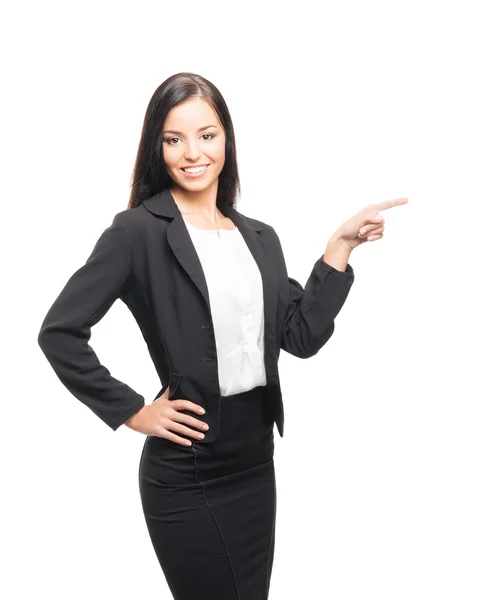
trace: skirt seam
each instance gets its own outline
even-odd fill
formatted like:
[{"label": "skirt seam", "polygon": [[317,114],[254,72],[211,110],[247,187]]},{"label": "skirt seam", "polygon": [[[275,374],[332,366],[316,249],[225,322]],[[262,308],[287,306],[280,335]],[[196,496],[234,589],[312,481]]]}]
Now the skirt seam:
[{"label": "skirt seam", "polygon": [[271,556],[271,547],[275,533],[276,518],[277,498],[276,481],[274,481],[273,503],[273,524],[269,549],[267,565],[266,576],[266,585],[268,586],[266,590],[266,594],[270,593],[269,592],[269,568]]},{"label": "skirt seam", "polygon": [[205,495],[205,490],[203,482],[201,481],[198,482],[198,472],[196,460],[196,451],[193,444],[191,447],[193,451],[194,464],[195,468],[195,482],[200,483],[202,491],[204,501],[210,513],[216,527],[219,533],[225,551],[232,575],[236,593],[237,600],[240,600],[240,597],[234,571],[233,566],[231,562],[230,555],[223,536],[220,528]]}]

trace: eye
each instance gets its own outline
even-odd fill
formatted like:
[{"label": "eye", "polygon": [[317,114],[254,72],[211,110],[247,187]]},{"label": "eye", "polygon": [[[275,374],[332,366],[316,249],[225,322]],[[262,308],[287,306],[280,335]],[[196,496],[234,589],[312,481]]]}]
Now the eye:
[{"label": "eye", "polygon": [[[174,144],[174,140],[178,140],[181,138],[177,137],[172,137],[170,138],[165,138],[164,137],[163,142],[168,144],[169,145],[178,145],[176,141]],[[208,136],[208,140],[206,139],[203,141],[209,141],[215,137],[215,134],[207,133],[201,136],[202,138],[206,138],[206,136]]]}]

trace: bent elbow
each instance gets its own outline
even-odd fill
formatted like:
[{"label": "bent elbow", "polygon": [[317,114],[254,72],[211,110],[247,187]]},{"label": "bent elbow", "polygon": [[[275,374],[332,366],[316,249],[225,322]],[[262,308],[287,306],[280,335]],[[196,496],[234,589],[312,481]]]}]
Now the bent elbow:
[{"label": "bent elbow", "polygon": [[40,348],[48,360],[53,361],[54,357],[64,355],[68,348],[63,347],[62,337],[61,335],[62,331],[54,326],[44,323],[41,328],[38,334],[37,341]]},{"label": "bent elbow", "polygon": [[320,333],[313,331],[305,326],[305,321],[301,321],[303,322],[287,331],[283,332],[281,348],[292,355],[303,359],[310,358],[316,355],[333,334],[335,325],[333,321],[327,329]]},{"label": "bent elbow", "polygon": [[43,324],[37,336],[37,342],[43,353],[46,354],[48,353],[50,345],[50,340],[49,329]]}]

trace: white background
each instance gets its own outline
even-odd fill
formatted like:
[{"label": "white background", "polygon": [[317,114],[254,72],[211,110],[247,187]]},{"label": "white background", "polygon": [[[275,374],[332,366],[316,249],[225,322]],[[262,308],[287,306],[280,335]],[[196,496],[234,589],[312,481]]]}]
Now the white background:
[{"label": "white background", "polygon": [[[500,416],[498,382],[498,227],[500,132],[498,80],[500,45],[494,2],[271,2],[241,4],[216,2],[19,2],[2,11],[2,342],[2,499],[3,597],[67,599],[171,597],[148,536],[138,491],[138,466],[144,436],[125,427],[113,432],[61,385],[36,343],[43,317],[71,274],[86,260],[101,232],[127,204],[131,175],[146,106],[157,85],[178,71],[193,71],[211,80],[226,98],[235,126],[242,191],[239,211],[273,225],[281,238],[290,276],[305,283],[313,265],[340,224],[368,203],[404,196],[410,203],[384,212],[386,232],[380,241],[364,244],[350,255],[356,278],[328,345],[306,362],[282,352],[280,369],[286,417],[284,439],[275,428],[278,499],[277,536],[270,599],[395,600],[497,600],[500,596]],[[161,386],[137,325],[125,306],[118,301],[93,331],[91,344],[110,371],[152,401]]]}]

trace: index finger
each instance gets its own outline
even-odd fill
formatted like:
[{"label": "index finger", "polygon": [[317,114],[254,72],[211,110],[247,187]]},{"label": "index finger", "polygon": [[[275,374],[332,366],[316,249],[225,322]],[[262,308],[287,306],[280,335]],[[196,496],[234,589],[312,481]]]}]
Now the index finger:
[{"label": "index finger", "polygon": [[407,203],[409,199],[405,198],[396,198],[398,199],[384,201],[377,203],[373,204],[377,211],[384,210],[385,210],[398,205],[402,205]]}]

